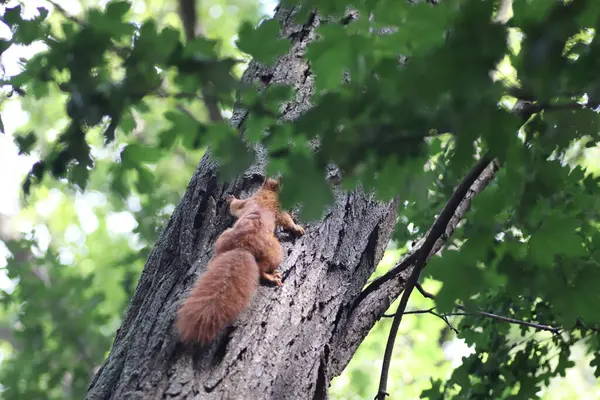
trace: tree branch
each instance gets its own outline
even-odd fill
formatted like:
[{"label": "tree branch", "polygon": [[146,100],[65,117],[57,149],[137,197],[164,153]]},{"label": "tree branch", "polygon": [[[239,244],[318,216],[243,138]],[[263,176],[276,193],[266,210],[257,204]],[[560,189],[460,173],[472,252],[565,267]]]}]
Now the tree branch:
[{"label": "tree branch", "polygon": [[197,36],[198,34],[202,34],[204,32],[197,32],[198,25],[197,24],[197,13],[196,0],[179,0],[179,12],[182,23],[184,30],[185,36],[187,40],[191,40]]},{"label": "tree branch", "polygon": [[557,327],[519,320],[512,318],[499,315],[483,311],[468,311],[462,306],[457,306],[458,310],[459,309],[463,311],[446,315],[475,315],[487,317],[493,319],[500,321],[518,325],[530,327],[540,330],[549,331],[556,335],[560,333],[561,329]]},{"label": "tree branch", "polygon": [[[448,327],[456,333],[458,333],[458,330],[449,322],[448,317],[447,319],[448,314],[440,314],[435,312],[435,307],[431,308],[426,310],[418,310],[406,311],[405,310],[404,315],[415,314],[430,314],[435,316],[441,319],[446,323]],[[394,318],[396,314],[396,313],[392,314],[384,314],[383,317],[388,318]]]},{"label": "tree branch", "polygon": [[434,299],[435,296],[432,294],[424,290],[421,284],[417,282],[416,285],[417,290],[420,292],[423,297],[430,299]]},{"label": "tree branch", "polygon": [[378,393],[375,398],[377,400],[384,400],[386,395],[388,374],[396,336],[411,293],[417,283],[420,273],[424,267],[436,242],[445,235],[446,229],[457,210],[471,187],[492,161],[493,160],[485,154],[458,186],[431,228],[423,244],[417,252],[417,257],[415,265],[409,278],[399,304],[397,312],[393,320],[384,355],[383,363]]},{"label": "tree branch", "polygon": [[[333,341],[334,345],[331,356],[330,369],[332,376],[337,376],[342,372],[352,357],[357,348],[373,326],[386,312],[392,303],[402,292],[416,263],[418,252],[423,246],[426,240],[420,239],[406,256],[395,265],[392,269],[382,276],[376,279],[361,292],[350,309],[349,314],[344,325],[339,328]],[[445,234],[438,238],[428,255],[428,259],[439,251],[445,244],[456,228],[468,210],[474,196],[481,192],[492,180],[499,167],[498,163],[494,160],[487,166],[468,191],[445,228]],[[431,229],[425,234],[425,238],[429,237]]]},{"label": "tree branch", "polygon": [[578,97],[580,98],[584,96],[584,93],[563,93],[556,96],[560,98],[570,98],[569,101],[557,102],[542,101],[530,93],[520,87],[507,88],[507,94],[518,100],[512,110],[512,113],[519,115],[526,121],[532,115],[543,111],[547,112],[565,110],[580,110],[589,109],[594,110],[600,107],[600,101],[596,99],[587,99],[586,103],[574,101],[571,99]]},{"label": "tree branch", "polygon": [[[436,307],[433,307],[428,309],[422,310],[417,310],[405,311],[404,315],[413,314],[431,314],[434,312],[435,308]],[[391,318],[395,317],[396,313],[392,313],[394,314],[384,314],[383,317],[386,318]]]},{"label": "tree branch", "polygon": [[46,0],[47,2],[61,14],[66,18],[72,22],[79,25],[84,25],[83,21],[67,12],[68,11],[59,4],[52,0]]},{"label": "tree branch", "polygon": [[[486,168],[481,175],[478,180],[471,189],[471,195],[464,198],[464,203],[457,208],[456,212],[447,226],[445,234],[436,239],[440,242],[436,242],[431,252],[428,256],[428,259],[439,250],[451,235],[459,221],[463,218],[470,205],[472,197],[483,190],[495,175],[499,167],[498,163],[494,159]],[[396,279],[401,273],[414,265],[417,259],[419,252],[423,247],[427,238],[429,238],[433,229],[433,225],[426,234],[424,238],[419,241],[407,255],[385,274],[378,278],[372,281],[370,285],[365,288],[355,302],[353,309],[356,309],[360,303],[373,293],[381,289],[383,285],[392,280]],[[434,296],[422,290],[422,295],[427,298],[431,298]],[[416,287],[421,291],[423,288]]]},{"label": "tree branch", "polygon": [[[440,314],[434,311],[436,307],[428,308],[430,309],[406,311],[405,310],[404,315],[413,314],[431,314],[444,320],[449,326],[453,330],[458,333],[458,331],[449,324],[447,317],[452,316],[478,316],[485,317],[499,321],[533,328],[538,330],[549,331],[555,334],[560,334],[561,329],[557,327],[531,322],[516,319],[496,314],[483,311],[467,311],[461,306],[457,306],[457,308],[464,311]],[[384,314],[383,317],[388,318],[395,318],[396,313],[392,314]]]},{"label": "tree branch", "polygon": [[[187,41],[190,41],[197,37],[197,34],[203,31],[201,27],[197,23],[196,0],[179,0],[179,10]],[[223,117],[219,108],[218,101],[209,95],[207,85],[206,83],[201,83],[201,92],[211,121],[215,122],[219,122],[223,121]]]}]

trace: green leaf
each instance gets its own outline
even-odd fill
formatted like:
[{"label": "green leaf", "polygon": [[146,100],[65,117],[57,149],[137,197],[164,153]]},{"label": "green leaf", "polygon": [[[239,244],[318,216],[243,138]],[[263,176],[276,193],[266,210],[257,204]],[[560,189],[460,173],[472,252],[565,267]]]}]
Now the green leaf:
[{"label": "green leaf", "polygon": [[183,51],[184,58],[189,58],[198,61],[202,62],[207,61],[212,61],[216,59],[217,55],[216,49],[217,41],[201,37],[197,37],[187,43]]},{"label": "green leaf", "polygon": [[76,165],[70,169],[69,174],[69,181],[76,184],[83,192],[86,188],[88,183],[90,172],[88,168],[82,165]]},{"label": "green leaf", "polygon": [[242,25],[239,32],[239,38],[236,42],[239,49],[244,52],[251,55],[254,59],[263,64],[268,65],[274,64],[277,58],[282,56],[287,53],[290,47],[290,41],[279,38],[280,27],[278,21],[274,19],[264,20],[256,29],[253,29],[252,24],[246,21]]},{"label": "green leaf", "polygon": [[106,16],[113,20],[117,20],[121,21],[125,16],[131,7],[130,3],[126,1],[116,1],[112,0],[107,4],[105,12]]},{"label": "green leaf", "polygon": [[137,190],[141,193],[151,193],[154,188],[154,175],[152,171],[146,167],[142,166],[137,166],[136,170],[138,174],[138,179],[136,183]]},{"label": "green leaf", "polygon": [[124,165],[136,165],[142,163],[156,163],[160,160],[163,155],[162,149],[156,147],[148,146],[136,143],[131,143],[124,148],[121,153],[121,158]]},{"label": "green leaf", "polygon": [[443,282],[443,286],[435,297],[436,306],[441,313],[449,312],[454,309],[457,300],[465,301],[475,294],[485,286],[486,282],[482,269],[478,268],[473,259],[464,256],[461,252],[451,251],[445,251],[442,257],[436,256],[432,257],[425,269],[424,273],[439,281]]},{"label": "green leaf", "polygon": [[168,129],[170,130],[165,130],[160,133],[159,140],[159,147],[163,149],[167,150],[171,149],[174,145],[178,137],[177,133],[172,129]]},{"label": "green leaf", "polygon": [[0,39],[0,56],[12,45],[11,41],[2,39]]},{"label": "green leaf", "polygon": [[260,95],[258,98],[261,104],[260,105],[271,112],[271,117],[278,116],[281,106],[292,101],[295,95],[294,89],[288,85],[274,84],[270,84]]},{"label": "green leaf", "polygon": [[249,142],[254,143],[259,143],[262,138],[267,127],[274,122],[272,118],[258,116],[254,114],[250,113],[246,121],[246,128],[245,135]]},{"label": "green leaf", "polygon": [[311,65],[311,69],[315,76],[315,85],[318,90],[329,90],[337,88],[341,85],[344,70],[351,64],[351,49],[348,38],[343,26],[337,25],[326,25],[318,27],[317,32],[319,36],[318,40],[308,45],[307,50],[307,58]]},{"label": "green leaf", "polygon": [[600,353],[596,353],[594,358],[593,359],[590,364],[591,366],[595,367],[594,374],[597,378],[600,378]]},{"label": "green leaf", "polygon": [[126,198],[129,192],[126,181],[125,171],[120,165],[116,164],[111,167],[111,177],[110,182],[111,190],[116,194],[122,197],[122,198]]},{"label": "green leaf", "polygon": [[[165,27],[167,28],[162,29],[158,36],[156,45],[157,45],[159,53],[162,56],[157,60],[167,60],[172,53],[179,44],[180,46],[180,33],[176,30],[170,27]],[[160,65],[168,65],[167,63],[159,62]]]},{"label": "green leaf", "polygon": [[512,4],[514,21],[519,26],[528,26],[531,24],[541,22],[549,13],[556,4],[556,2],[547,0],[531,0],[524,2],[515,2]]},{"label": "green leaf", "polygon": [[130,134],[136,127],[136,122],[131,112],[130,112],[123,114],[120,121],[120,127],[122,131],[126,134]]},{"label": "green leaf", "polygon": [[208,140],[212,151],[219,164],[219,170],[220,174],[225,181],[234,179],[249,167],[255,161],[255,155],[253,151],[249,150],[237,131],[224,121],[207,126],[206,137]]},{"label": "green leaf", "polygon": [[548,216],[538,231],[534,232],[529,242],[529,255],[536,264],[541,267],[551,267],[554,263],[555,257],[559,255],[571,258],[577,257],[585,255],[581,236],[576,231],[580,223],[579,221],[563,217],[559,215]]},{"label": "green leaf", "polygon": [[426,1],[415,4],[408,2],[399,2],[391,0],[378,1],[374,11],[374,19],[382,26],[400,26],[398,32],[392,35],[396,43],[389,43],[389,47],[394,47],[403,50],[398,53],[406,56],[413,55],[421,51],[429,50],[433,47],[442,44],[445,39],[445,35],[459,8],[458,2],[441,2],[432,8]]},{"label": "green leaf", "polygon": [[299,218],[304,221],[313,221],[319,219],[323,216],[324,209],[332,204],[334,199],[332,190],[327,183],[324,172],[317,167],[313,159],[309,157],[306,151],[300,151],[297,147],[287,159],[287,169],[284,176],[283,186],[280,195],[281,204],[284,209],[290,209],[296,204],[300,205]]},{"label": "green leaf", "polygon": [[181,138],[184,146],[189,149],[196,149],[206,143],[205,132],[205,127],[201,125],[197,120],[187,113],[180,111],[167,111],[165,114],[165,118],[171,122],[171,128],[162,132],[160,135],[160,147],[166,149],[172,147],[178,138]]},{"label": "green leaf", "polygon": [[8,25],[12,27],[19,24],[19,23],[23,21],[21,17],[21,11],[22,13],[21,5],[17,5],[17,6],[9,8],[6,8],[6,9],[3,16],[3,22]]},{"label": "green leaf", "polygon": [[442,385],[441,381],[437,380],[430,379],[431,383],[431,387],[432,388],[422,391],[420,399],[440,400],[444,399],[441,386]]},{"label": "green leaf", "polygon": [[[29,154],[35,145],[37,141],[37,137],[34,132],[30,132],[23,136],[20,135],[15,137],[14,141],[17,146],[19,150],[19,155],[25,154]],[[2,131],[4,130],[2,126]]]},{"label": "green leaf", "polygon": [[109,2],[104,13],[97,9],[92,9],[88,11],[88,22],[91,28],[92,27],[96,34],[105,34],[118,39],[132,35],[135,30],[135,25],[128,22],[124,22],[123,19],[129,10],[130,6],[127,2],[121,1],[116,2]]}]

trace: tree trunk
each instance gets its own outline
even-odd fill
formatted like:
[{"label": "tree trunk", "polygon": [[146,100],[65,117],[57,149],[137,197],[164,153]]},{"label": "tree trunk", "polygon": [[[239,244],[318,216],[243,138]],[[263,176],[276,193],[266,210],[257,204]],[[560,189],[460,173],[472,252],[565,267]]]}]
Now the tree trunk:
[{"label": "tree trunk", "polygon": [[[321,399],[326,398],[330,380],[342,371],[370,329],[401,291],[411,268],[378,283],[376,290],[360,293],[381,258],[392,233],[396,217],[396,203],[383,204],[360,192],[336,193],[336,202],[319,223],[305,224],[307,235],[296,239],[284,234],[278,235],[283,244],[285,257],[281,269],[285,285],[280,288],[261,286],[248,309],[210,345],[204,347],[180,344],[174,325],[176,310],[212,255],[215,240],[221,232],[234,221],[227,211],[225,195],[231,193],[245,197],[258,188],[264,164],[260,162],[249,170],[242,179],[230,184],[219,182],[215,163],[207,150],[182,199],[162,233],[148,259],[121,327],[117,332],[111,352],[90,384],[87,399]],[[289,11],[279,9],[274,17],[282,23],[282,34],[293,42],[291,51],[270,69],[252,62],[243,80],[290,84],[297,89],[296,101],[284,109],[283,119],[294,119],[310,106],[313,78],[302,56],[319,23],[319,16],[313,16],[303,26],[295,25]],[[231,123],[239,128],[245,116],[245,110],[235,110]]]}]

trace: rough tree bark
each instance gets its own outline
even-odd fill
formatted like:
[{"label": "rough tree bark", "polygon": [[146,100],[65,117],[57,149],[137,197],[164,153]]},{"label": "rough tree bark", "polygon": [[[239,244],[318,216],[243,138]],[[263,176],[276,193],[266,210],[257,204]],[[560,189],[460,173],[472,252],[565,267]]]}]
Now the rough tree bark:
[{"label": "rough tree bark", "polygon": [[[121,327],[118,331],[111,352],[90,384],[87,399],[239,399],[325,399],[331,378],[341,373],[365,336],[401,292],[412,269],[413,256],[409,255],[395,271],[378,280],[364,292],[364,286],[379,261],[390,238],[396,220],[396,202],[384,204],[361,192],[336,193],[336,202],[319,223],[305,224],[307,235],[296,239],[279,234],[285,250],[285,258],[281,269],[284,279],[283,288],[261,287],[248,310],[207,348],[185,346],[178,342],[174,321],[177,308],[211,256],[214,242],[220,233],[234,221],[226,211],[225,194],[232,193],[244,197],[256,189],[263,175],[263,163],[259,162],[234,183],[221,183],[217,177],[217,168],[208,151],[201,161],[182,199],[162,233],[148,259]],[[295,24],[289,10],[278,9],[275,15],[282,25],[282,34],[293,42],[290,52],[270,68],[251,63],[242,80],[289,84],[297,89],[296,100],[282,110],[282,119],[293,119],[310,107],[313,78],[303,56],[307,44],[314,39],[314,31],[320,20],[315,14],[302,26]],[[230,123],[240,128],[245,117],[245,110],[236,110]]]}]

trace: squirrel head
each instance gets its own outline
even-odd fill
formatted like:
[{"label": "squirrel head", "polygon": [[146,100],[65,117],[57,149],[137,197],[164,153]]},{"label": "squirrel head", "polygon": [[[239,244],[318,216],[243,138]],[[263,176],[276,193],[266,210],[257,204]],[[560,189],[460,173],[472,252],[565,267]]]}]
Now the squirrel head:
[{"label": "squirrel head", "polygon": [[263,188],[271,191],[276,192],[279,190],[280,186],[280,181],[279,179],[267,178],[263,184]]}]

